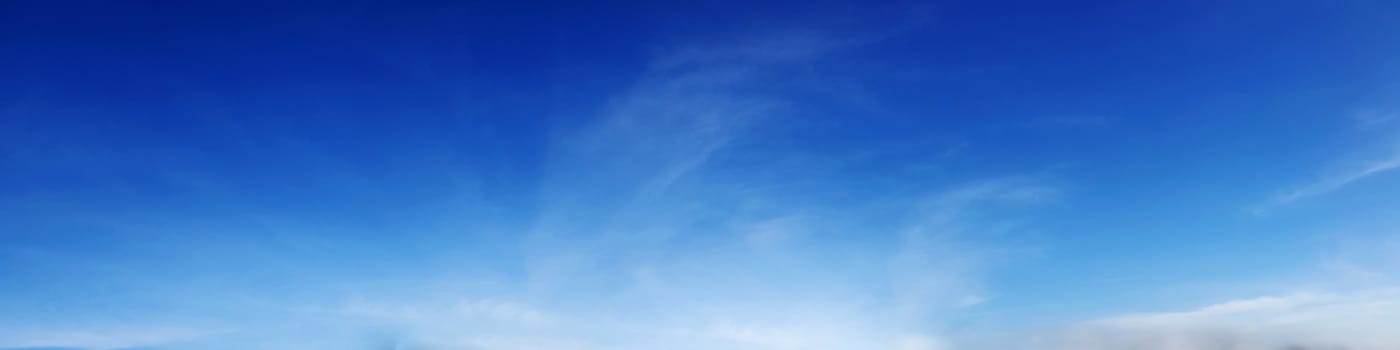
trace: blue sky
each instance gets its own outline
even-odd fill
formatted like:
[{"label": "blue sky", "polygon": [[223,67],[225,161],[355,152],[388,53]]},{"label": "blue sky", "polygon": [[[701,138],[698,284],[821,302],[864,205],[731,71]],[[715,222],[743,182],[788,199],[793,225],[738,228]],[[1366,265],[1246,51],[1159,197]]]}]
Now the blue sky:
[{"label": "blue sky", "polygon": [[1400,318],[1400,4],[1389,1],[996,1],[595,3],[235,2],[4,1],[0,7],[0,276],[0,349],[471,349],[475,350],[788,349],[1271,349],[1288,343],[1388,350],[1400,344],[1388,326]]}]

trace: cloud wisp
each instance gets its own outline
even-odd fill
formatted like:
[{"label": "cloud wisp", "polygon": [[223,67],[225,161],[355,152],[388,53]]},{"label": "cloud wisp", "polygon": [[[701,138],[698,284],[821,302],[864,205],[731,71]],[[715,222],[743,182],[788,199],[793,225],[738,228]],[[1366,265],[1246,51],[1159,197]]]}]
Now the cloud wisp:
[{"label": "cloud wisp", "polygon": [[1105,349],[1190,350],[1394,350],[1400,342],[1400,334],[1395,333],[1392,326],[1400,321],[1400,289],[1390,277],[1396,270],[1392,256],[1395,241],[1393,236],[1384,235],[1358,241],[1345,239],[1332,256],[1320,261],[1319,274],[1305,274],[1301,279],[1288,282],[1283,293],[1224,301],[1188,310],[1133,313],[1104,316],[1028,336],[1022,334],[1024,342],[1015,344],[1020,348],[1035,349],[1094,350]]},{"label": "cloud wisp", "polygon": [[[978,281],[999,252],[981,244],[979,230],[997,229],[980,221],[1001,207],[1040,203],[1055,196],[1054,188],[1032,178],[989,179],[923,193],[872,193],[850,204],[811,199],[744,176],[755,169],[733,163],[747,151],[742,145],[761,135],[755,126],[781,121],[787,101],[780,93],[740,93],[759,89],[771,62],[795,60],[791,52],[819,52],[826,49],[794,50],[785,42],[780,60],[764,59],[744,64],[762,49],[747,47],[731,60],[705,56],[704,64],[668,65],[613,101],[600,122],[560,141],[542,201],[545,205],[524,243],[525,279],[521,287],[526,302],[552,316],[550,325],[522,325],[519,329],[485,335],[455,330],[452,337],[424,336],[443,348],[533,349],[544,345],[574,349],[832,349],[932,350],[945,346],[941,324],[949,315],[983,300]],[[819,171],[802,180],[824,186]]]},{"label": "cloud wisp", "polygon": [[1389,327],[1400,321],[1400,288],[1380,288],[1332,293],[1305,293],[1229,301],[1188,311],[1124,315],[1086,322],[1063,334],[1054,341],[1054,348],[1091,350],[1105,349],[1196,350],[1335,349],[1370,350],[1394,349],[1394,344],[1400,344],[1400,337]]},{"label": "cloud wisp", "polygon": [[[1263,214],[1273,209],[1307,199],[1324,195],[1341,189],[1363,180],[1388,173],[1400,167],[1400,138],[1391,137],[1385,155],[1376,159],[1357,165],[1310,183],[1282,193],[1249,210],[1256,214]],[[1369,128],[1374,128],[1386,122],[1388,118],[1371,117],[1359,122]]]},{"label": "cloud wisp", "polygon": [[1261,212],[1276,207],[1293,203],[1299,200],[1322,195],[1342,188],[1360,180],[1400,168],[1400,153],[1390,157],[1372,162],[1354,170],[1330,177],[1288,192],[1272,199],[1263,206],[1256,208],[1256,212]]},{"label": "cloud wisp", "polygon": [[[845,180],[814,167],[782,177],[760,176],[778,152],[755,150],[766,128],[789,120],[793,100],[772,82],[794,72],[783,67],[808,63],[850,43],[786,38],[775,43],[757,42],[734,48],[702,48],[659,59],[634,86],[614,96],[592,124],[559,132],[549,142],[532,212],[521,213],[523,226],[491,229],[506,232],[487,236],[500,258],[473,266],[426,265],[399,280],[412,281],[409,287],[362,290],[326,289],[311,301],[262,293],[226,319],[207,322],[219,332],[157,337],[134,337],[140,330],[108,330],[100,342],[74,342],[18,335],[0,346],[25,345],[82,346],[96,348],[149,347],[168,349],[321,349],[626,350],[630,349],[845,350],[936,350],[949,344],[946,324],[963,310],[988,300],[981,278],[1011,253],[1006,247],[1015,230],[1000,222],[1015,220],[1019,212],[1059,197],[1057,189],[1042,178],[1007,176],[879,190],[853,190]],[[423,247],[450,256],[454,246]],[[374,285],[373,281],[345,281],[345,285]]]}]

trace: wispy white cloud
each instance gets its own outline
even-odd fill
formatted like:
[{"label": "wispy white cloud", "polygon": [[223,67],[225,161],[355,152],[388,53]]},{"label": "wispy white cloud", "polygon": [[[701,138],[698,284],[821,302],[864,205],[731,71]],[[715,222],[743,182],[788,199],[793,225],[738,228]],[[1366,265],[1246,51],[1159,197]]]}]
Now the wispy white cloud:
[{"label": "wispy white cloud", "polygon": [[[1348,167],[1310,183],[1282,193],[1249,210],[1260,215],[1278,207],[1288,205],[1298,201],[1327,194],[1368,178],[1381,175],[1392,171],[1400,167],[1400,138],[1392,137],[1382,144],[1384,151],[1382,156],[1372,160]],[[1369,123],[1380,123],[1384,120],[1368,122]]]},{"label": "wispy white cloud", "polygon": [[1358,127],[1364,129],[1374,129],[1383,127],[1400,118],[1400,113],[1377,110],[1364,110],[1353,115],[1353,119]]},{"label": "wispy white cloud", "polygon": [[[524,331],[531,339],[548,332],[579,349],[831,349],[935,350],[945,347],[945,322],[958,312],[988,299],[980,280],[1005,252],[996,246],[1007,226],[987,223],[1007,220],[1004,209],[1032,206],[1056,199],[1060,192],[1042,179],[1028,176],[985,179],[930,190],[864,193],[859,200],[878,204],[809,201],[732,175],[745,171],[724,161],[756,136],[755,126],[784,121],[784,106],[791,102],[782,95],[752,92],[757,80],[770,78],[763,66],[775,62],[789,63],[840,46],[827,41],[781,41],[775,58],[750,45],[721,60],[684,58],[688,64],[666,66],[614,101],[603,120],[564,140],[552,173],[566,178],[543,198],[549,204],[526,244],[531,301],[570,322],[553,332]],[[595,188],[609,188],[607,195],[594,195]],[[809,173],[810,181],[820,181],[821,173]],[[813,46],[794,50],[794,43]],[[498,344],[500,349],[526,348]]]},{"label": "wispy white cloud", "polygon": [[1347,286],[1374,286],[1391,284],[1400,281],[1400,257],[1394,253],[1400,250],[1400,232],[1393,228],[1391,223],[1382,221],[1378,224],[1367,224],[1365,233],[1340,234],[1336,240],[1336,247],[1319,264],[1318,274],[1332,280],[1330,283]]},{"label": "wispy white cloud", "polygon": [[172,344],[190,340],[226,334],[230,330],[197,328],[176,326],[126,325],[113,325],[94,327],[76,325],[45,327],[31,326],[8,326],[4,331],[0,331],[0,349],[9,348],[36,348],[58,346],[87,349],[119,349]]},{"label": "wispy white cloud", "polygon": [[1306,293],[1229,301],[1189,311],[1136,314],[1111,317],[1081,324],[1052,341],[1054,348],[1090,350],[1101,349],[1222,349],[1343,349],[1366,350],[1392,349],[1400,343],[1400,336],[1390,327],[1400,321],[1400,288],[1381,288],[1346,292]]},{"label": "wispy white cloud", "polygon": [[1390,157],[1374,161],[1350,171],[1344,172],[1301,187],[1278,196],[1256,210],[1265,210],[1275,207],[1289,204],[1299,200],[1322,195],[1340,189],[1357,181],[1393,170],[1400,167],[1400,154],[1395,154]]},{"label": "wispy white cloud", "polygon": [[1295,277],[1277,285],[1282,293],[1229,300],[1185,310],[1129,313],[1104,316],[1038,332],[1002,334],[993,347],[978,343],[958,344],[970,349],[1003,349],[1008,348],[1082,350],[1117,349],[1170,350],[1292,350],[1315,349],[1386,350],[1400,347],[1400,334],[1393,331],[1393,325],[1400,321],[1400,286],[1388,277],[1400,271],[1392,254],[1396,247],[1394,236],[1372,234],[1365,237],[1349,236],[1340,240],[1333,253],[1320,261],[1321,274],[1302,271]]},{"label": "wispy white cloud", "polygon": [[[1044,179],[1032,176],[1008,176],[853,193],[838,201],[807,196],[801,191],[847,185],[818,171],[802,174],[811,185],[795,188],[771,184],[799,179],[754,179],[744,175],[754,169],[731,162],[752,141],[763,137],[760,126],[783,123],[790,98],[766,88],[770,79],[782,79],[773,65],[797,64],[848,45],[848,41],[786,36],[781,40],[710,49],[681,50],[678,56],[660,59],[634,86],[616,95],[591,124],[559,132],[549,145],[535,210],[526,226],[497,235],[501,266],[435,267],[413,287],[325,294],[312,301],[260,300],[259,314],[226,320],[232,331],[189,339],[133,338],[118,345],[194,349],[280,348],[321,349],[367,347],[386,349],[560,350],[696,349],[775,350],[935,350],[947,348],[949,324],[957,313],[990,299],[981,279],[1010,253],[1003,247],[1019,211],[1060,197],[1058,189]],[[32,338],[28,344],[101,347],[117,344]],[[496,271],[487,276],[458,271]]]},{"label": "wispy white cloud", "polygon": [[[979,281],[1000,252],[982,245],[984,230],[997,230],[981,220],[1001,217],[995,208],[1034,205],[1056,197],[1054,188],[1035,178],[1014,177],[979,181],[907,199],[890,197],[908,203],[901,212],[855,210],[835,219],[804,215],[811,204],[795,205],[789,216],[731,227],[736,232],[705,232],[686,227],[669,227],[687,234],[723,237],[716,245],[654,251],[662,254],[605,267],[576,267],[584,279],[606,279],[610,285],[598,287],[589,281],[551,280],[567,294],[554,298],[520,289],[490,297],[447,296],[430,298],[353,299],[300,311],[298,329],[311,325],[340,334],[391,333],[382,343],[411,348],[513,350],[542,349],[614,350],[667,348],[671,349],[816,350],[932,350],[949,348],[946,319],[986,298]],[[823,226],[858,227],[861,222],[896,222],[888,227],[868,227],[848,234],[865,242],[887,242],[868,251],[818,250],[801,243],[810,235],[830,235]],[[618,235],[646,241],[645,232],[625,233],[573,243],[586,248],[567,251],[595,264],[626,257],[635,243]],[[293,343],[316,348],[327,346],[305,342],[328,333],[319,330],[268,336],[255,332],[256,345],[275,347]],[[181,348],[206,348],[208,342],[198,342]],[[833,262],[847,262],[857,266],[841,266]]]}]

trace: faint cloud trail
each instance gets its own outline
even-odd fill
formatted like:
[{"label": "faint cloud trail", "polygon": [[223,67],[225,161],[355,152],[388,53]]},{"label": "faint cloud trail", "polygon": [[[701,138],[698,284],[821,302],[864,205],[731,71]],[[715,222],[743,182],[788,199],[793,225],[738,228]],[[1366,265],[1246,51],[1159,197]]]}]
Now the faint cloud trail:
[{"label": "faint cloud trail", "polygon": [[[818,41],[814,49],[796,49],[786,40],[775,57],[764,57],[762,48],[717,49],[701,58],[677,58],[616,97],[597,122],[555,141],[537,220],[522,238],[523,281],[502,294],[417,301],[393,299],[328,308],[326,312],[393,324],[422,348],[505,350],[558,349],[594,350],[665,349],[804,350],[941,350],[950,344],[945,324],[960,311],[987,299],[981,280],[998,258],[1003,236],[984,234],[1005,229],[993,223],[1013,214],[1007,208],[1032,207],[1059,197],[1059,191],[1040,178],[1016,176],[983,179],[918,191],[865,193],[860,200],[880,203],[869,208],[853,203],[796,200],[780,190],[757,190],[743,179],[744,170],[724,161],[728,155],[742,151],[746,139],[763,136],[753,127],[783,120],[783,106],[793,102],[778,92],[753,93],[751,87],[772,78],[767,65],[797,63],[833,48]],[[810,180],[841,187],[841,182],[813,172]]]},{"label": "faint cloud trail", "polygon": [[1325,194],[1342,188],[1369,177],[1385,173],[1400,167],[1400,153],[1388,158],[1373,162],[1357,170],[1325,179],[1286,193],[1271,200],[1264,205],[1254,209],[1254,213],[1262,213],[1276,207],[1290,204],[1300,200]]},{"label": "faint cloud trail", "polygon": [[659,59],[635,85],[615,96],[595,122],[551,140],[535,209],[529,226],[499,237],[509,260],[496,267],[509,277],[465,275],[457,271],[431,271],[401,292],[368,291],[307,302],[265,301],[279,313],[232,321],[232,331],[194,336],[143,336],[140,330],[103,330],[97,341],[45,338],[40,334],[20,334],[14,344],[75,345],[105,348],[152,346],[163,349],[249,349],[624,350],[943,350],[952,344],[949,325],[959,312],[989,299],[982,279],[1006,254],[1006,222],[1022,209],[1057,199],[1061,192],[1044,179],[1027,176],[998,176],[894,190],[860,192],[844,201],[815,200],[785,192],[846,187],[845,179],[815,171],[803,175],[816,185],[796,190],[759,186],[725,158],[745,151],[743,141],[762,136],[755,126],[781,122],[794,99],[768,87],[769,79],[781,79],[780,68],[818,59],[827,53],[859,44],[860,40],[831,40],[816,36],[750,42],[730,47],[702,47]]},{"label": "faint cloud trail", "polygon": [[1379,288],[1335,293],[1305,293],[1229,301],[1188,311],[1122,315],[1082,323],[1057,336],[1055,349],[1103,350],[1128,348],[1150,350],[1264,350],[1287,349],[1335,349],[1374,350],[1393,349],[1393,344],[1400,343],[1400,335],[1393,332],[1390,326],[1400,322],[1400,288]]},{"label": "faint cloud trail", "polygon": [[[1388,154],[1381,158],[1333,175],[1325,177],[1319,180],[1283,193],[1272,198],[1248,210],[1252,213],[1258,215],[1262,215],[1273,209],[1284,206],[1306,199],[1321,196],[1343,188],[1362,180],[1387,173],[1400,167],[1400,135],[1393,135],[1389,140]],[[1357,123],[1366,128],[1376,128],[1392,119],[1394,115],[1385,115],[1385,117],[1373,117],[1359,118]]]}]

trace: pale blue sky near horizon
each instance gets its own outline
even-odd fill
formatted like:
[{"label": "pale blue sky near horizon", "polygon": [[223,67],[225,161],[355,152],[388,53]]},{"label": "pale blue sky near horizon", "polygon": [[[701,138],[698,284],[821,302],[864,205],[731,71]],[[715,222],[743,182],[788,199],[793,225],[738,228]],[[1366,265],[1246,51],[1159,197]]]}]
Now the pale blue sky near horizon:
[{"label": "pale blue sky near horizon", "polygon": [[1242,350],[1294,342],[1392,350],[1400,341],[1383,327],[1400,319],[1400,4],[1392,1],[931,1],[857,2],[338,2],[0,1],[0,316],[0,349],[477,349],[481,350],[780,349],[878,350],[1191,348],[1206,334],[1228,334]]}]

